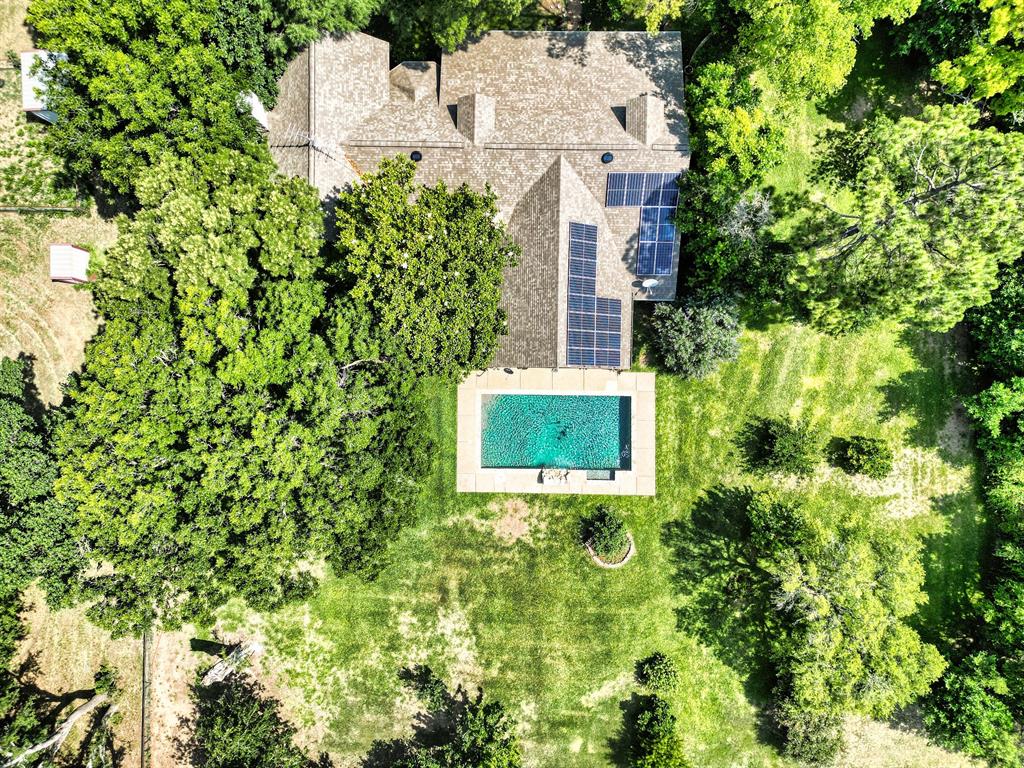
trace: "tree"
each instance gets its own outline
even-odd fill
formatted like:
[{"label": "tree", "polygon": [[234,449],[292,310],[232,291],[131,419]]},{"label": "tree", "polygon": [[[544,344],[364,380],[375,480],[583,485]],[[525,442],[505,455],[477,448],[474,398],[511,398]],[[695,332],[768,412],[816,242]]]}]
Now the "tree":
[{"label": "tree", "polygon": [[834,464],[850,474],[862,474],[872,478],[879,479],[886,477],[892,470],[893,462],[893,454],[891,448],[881,439],[855,435],[848,438],[838,438],[829,458]]},{"label": "tree", "polygon": [[762,68],[769,79],[787,96],[794,99],[825,96],[841,88],[853,67],[856,55],[856,39],[869,36],[876,19],[888,19],[898,24],[917,10],[919,0],[786,0],[731,0],[731,5],[744,20],[739,29],[738,46],[749,60]]},{"label": "tree", "polygon": [[946,746],[989,761],[995,766],[1010,768],[1021,764],[1021,753],[1016,725],[1012,713],[1002,699],[1009,693],[1008,685],[997,669],[997,660],[991,653],[981,652],[967,657],[964,662],[946,673],[929,702],[924,715],[925,721],[931,731],[939,734]]},{"label": "tree", "polygon": [[86,581],[92,619],[117,633],[136,632],[160,620],[168,624],[208,620],[214,608],[236,596],[264,609],[308,593],[313,580],[297,563],[307,557],[325,557],[336,571],[371,569],[410,511],[428,448],[416,435],[420,417],[413,382],[406,381],[399,400],[378,366],[366,365],[351,329],[364,318],[350,316],[350,296],[325,267],[322,253],[322,213],[316,191],[300,180],[272,176],[265,164],[226,150],[199,165],[184,159],[167,160],[138,182],[141,210],[133,221],[120,220],[121,237],[108,254],[92,291],[105,324],[87,347],[84,369],[68,388],[70,419],[58,433],[59,495],[76,509],[77,532],[89,542],[91,558],[113,566]]},{"label": "tree", "polygon": [[59,117],[47,132],[47,142],[71,179],[88,185],[98,181],[104,189],[130,195],[144,170],[169,152],[197,160],[222,148],[233,148],[259,158],[268,154],[254,121],[246,114],[238,98],[253,76],[251,69],[238,75],[226,63],[236,63],[211,42],[218,6],[213,0],[32,0],[26,17],[42,47],[65,53],[68,60],[57,63],[48,90],[48,105]]},{"label": "tree", "polygon": [[[472,697],[460,686],[452,693],[429,667],[418,666],[403,672],[403,677],[429,708],[429,722],[436,723],[434,728],[419,727],[413,738],[394,743],[375,742],[370,754],[382,752],[389,756],[385,763],[393,768],[522,768],[522,756],[515,720],[499,701],[486,701],[482,688]],[[367,764],[379,764],[368,760]]]},{"label": "tree", "polygon": [[337,261],[330,265],[330,273],[337,276],[353,321],[352,335],[361,338],[360,358],[389,362],[395,374],[404,377],[422,375],[455,378],[472,369],[485,368],[490,360],[505,329],[505,315],[499,307],[504,270],[514,264],[519,251],[502,224],[496,223],[497,209],[494,193],[477,194],[464,185],[451,191],[441,182],[435,188],[414,185],[415,165],[405,157],[382,161],[378,173],[363,178],[363,183],[340,195],[337,202]]},{"label": "tree", "polygon": [[746,634],[754,648],[753,661],[769,660],[774,684],[771,710],[787,736],[787,751],[797,758],[819,762],[833,757],[842,744],[841,719],[848,712],[882,718],[926,692],[943,670],[943,660],[934,647],[924,643],[906,621],[924,601],[920,535],[900,522],[884,516],[876,501],[835,494],[802,500],[746,489],[713,489],[695,506],[690,526],[682,527],[675,545],[692,586],[683,611],[696,628],[714,642],[724,632],[730,645]]},{"label": "tree", "polygon": [[425,49],[433,44],[450,53],[468,37],[490,29],[517,28],[513,24],[528,5],[528,0],[432,0],[428,2],[414,2],[408,0],[386,4],[385,9],[388,20],[394,29],[400,46],[405,50],[422,55]]},{"label": "tree", "polygon": [[921,0],[918,10],[907,21],[895,28],[896,35],[901,38],[900,51],[905,55],[915,51],[922,53],[929,62],[936,63],[966,53],[985,28],[985,15],[978,5],[978,0]]},{"label": "tree", "polygon": [[677,211],[676,218],[683,236],[682,245],[691,273],[690,280],[705,289],[748,289],[770,278],[763,263],[762,232],[772,219],[767,196],[747,191],[761,183],[765,173],[781,161],[783,135],[778,117],[765,108],[760,90],[754,87],[750,70],[722,61],[716,61],[701,67],[686,90],[692,127],[693,164],[681,182],[681,194],[688,202]]},{"label": "tree", "polygon": [[261,687],[243,674],[235,673],[222,682],[206,687],[194,684],[190,695],[196,707],[191,739],[195,754],[195,764],[201,768],[313,768],[315,764],[294,744],[295,728],[281,716],[278,702],[265,696]]},{"label": "tree", "polygon": [[50,428],[57,418],[53,413],[37,414],[38,406],[30,395],[32,369],[27,359],[0,358],[0,443],[4,448],[0,453],[0,595],[18,595],[34,578],[41,578],[51,604],[62,605],[73,596],[83,562],[78,545],[71,533],[72,519],[67,508],[55,500],[52,491],[58,468],[51,447]]},{"label": "tree", "polygon": [[663,699],[655,695],[643,697],[640,702],[633,727],[630,761],[631,768],[689,768],[689,764],[683,753],[682,742],[677,732],[677,721],[668,703]]},{"label": "tree", "polygon": [[685,300],[681,305],[657,304],[651,319],[652,342],[662,363],[669,371],[693,378],[703,378],[714,372],[722,362],[738,358],[740,326],[736,304],[719,296],[709,295],[700,298]]},{"label": "tree", "polygon": [[973,338],[977,340],[976,356],[978,361],[998,377],[1005,378],[1024,371],[1024,259],[1001,266],[998,277],[999,286],[989,303],[968,313],[967,317]]},{"label": "tree", "polygon": [[927,107],[921,119],[903,118],[894,124],[880,119],[865,129],[871,132],[862,164],[852,181],[837,179],[837,184],[852,195],[851,212],[834,215],[824,223],[818,243],[804,253],[789,279],[813,325],[830,332],[845,332],[884,318],[906,320],[931,330],[944,331],[960,320],[968,308],[987,302],[995,286],[998,266],[1019,257],[1024,228],[1024,135],[977,129],[978,112],[970,107]]},{"label": "tree", "polygon": [[1016,0],[978,0],[977,7],[988,14],[987,26],[966,53],[954,59],[941,62],[935,69],[935,75],[940,82],[958,92],[968,91],[974,100],[987,102],[993,111],[1001,115],[1013,114],[1024,115],[1024,7]]},{"label": "tree", "polygon": [[313,2],[309,0],[222,0],[216,4],[216,13],[210,32],[210,37],[229,71],[233,71],[245,88],[256,93],[268,109],[275,103],[278,91],[278,82],[291,56],[301,48],[326,32],[335,33],[354,31],[366,26],[372,15],[380,9],[380,0],[330,0],[326,2]]}]

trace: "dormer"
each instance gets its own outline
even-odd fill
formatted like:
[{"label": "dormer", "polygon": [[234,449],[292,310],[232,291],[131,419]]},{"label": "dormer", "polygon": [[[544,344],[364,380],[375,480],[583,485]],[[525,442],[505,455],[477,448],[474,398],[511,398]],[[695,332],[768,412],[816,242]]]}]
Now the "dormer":
[{"label": "dormer", "polygon": [[661,101],[649,93],[644,93],[626,101],[626,131],[634,138],[643,144],[649,146],[663,133],[665,126],[664,110]]}]

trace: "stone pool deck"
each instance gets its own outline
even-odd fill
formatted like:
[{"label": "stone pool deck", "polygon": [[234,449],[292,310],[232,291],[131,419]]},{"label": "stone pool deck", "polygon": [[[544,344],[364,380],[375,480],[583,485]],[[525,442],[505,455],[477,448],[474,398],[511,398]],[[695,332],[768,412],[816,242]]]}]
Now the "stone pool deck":
[{"label": "stone pool deck", "polygon": [[[530,368],[513,370],[493,369],[471,373],[458,389],[457,491],[462,492],[588,494],[653,496],[655,492],[655,374],[597,369],[571,369]],[[593,394],[631,396],[631,470],[616,470],[612,480],[588,480],[586,470],[569,470],[567,484],[542,483],[540,469],[481,468],[481,397],[486,394],[559,394],[570,395]]]}]

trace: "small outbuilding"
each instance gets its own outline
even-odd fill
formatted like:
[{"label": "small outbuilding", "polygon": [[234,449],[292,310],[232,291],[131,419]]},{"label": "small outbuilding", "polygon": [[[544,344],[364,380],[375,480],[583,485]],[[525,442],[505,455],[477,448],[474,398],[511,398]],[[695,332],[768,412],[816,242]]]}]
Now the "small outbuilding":
[{"label": "small outbuilding", "polygon": [[88,282],[89,252],[82,248],[69,244],[50,244],[50,281],[73,284]]},{"label": "small outbuilding", "polygon": [[56,122],[57,117],[56,113],[49,109],[46,96],[48,75],[57,61],[66,58],[65,54],[51,52],[44,50],[34,49],[20,53],[20,61],[22,104],[24,111],[49,123]]}]

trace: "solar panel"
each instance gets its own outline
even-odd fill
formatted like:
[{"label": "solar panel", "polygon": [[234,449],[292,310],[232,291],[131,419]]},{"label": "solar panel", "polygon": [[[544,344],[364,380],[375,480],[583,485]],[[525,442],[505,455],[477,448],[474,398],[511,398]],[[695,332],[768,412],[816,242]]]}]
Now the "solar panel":
[{"label": "solar panel", "polygon": [[[597,226],[570,222],[569,237],[569,266],[567,348],[567,364],[577,366],[619,367],[621,362],[621,300],[596,296],[597,239]],[[627,174],[608,174],[624,178],[615,181],[625,189]]]},{"label": "solar panel", "polygon": [[673,248],[676,232],[672,219],[678,202],[678,173],[623,173],[607,174],[606,207],[641,207],[638,231],[638,252],[636,274],[640,276],[666,275],[672,272]]}]

